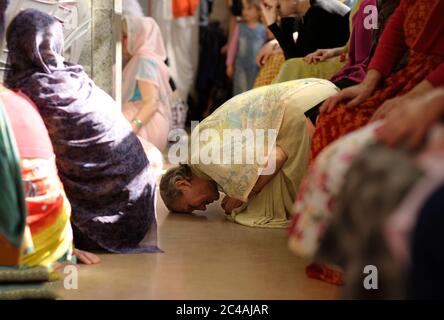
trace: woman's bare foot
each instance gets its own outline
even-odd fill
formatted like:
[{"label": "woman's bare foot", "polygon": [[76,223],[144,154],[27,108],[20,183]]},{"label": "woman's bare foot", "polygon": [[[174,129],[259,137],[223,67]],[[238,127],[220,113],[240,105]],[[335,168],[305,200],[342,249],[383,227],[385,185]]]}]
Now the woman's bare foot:
[{"label": "woman's bare foot", "polygon": [[97,255],[93,254],[92,253],[77,249],[74,249],[74,256],[76,256],[79,262],[87,265],[96,264],[100,263],[100,259]]}]

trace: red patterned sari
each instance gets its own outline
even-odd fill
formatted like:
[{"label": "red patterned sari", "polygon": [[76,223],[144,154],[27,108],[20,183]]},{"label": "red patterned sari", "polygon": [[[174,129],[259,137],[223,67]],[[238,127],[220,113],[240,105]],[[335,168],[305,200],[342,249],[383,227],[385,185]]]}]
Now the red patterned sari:
[{"label": "red patterned sari", "polygon": [[[340,103],[332,112],[323,114],[319,116],[311,147],[311,155],[312,161],[328,145],[339,138],[367,124],[379,107],[387,100],[395,97],[404,95],[425,79],[435,86],[444,85],[444,21],[442,17],[444,13],[444,1],[436,0],[403,0],[389,21],[370,65],[368,69],[375,69],[383,75],[384,79],[379,89],[359,106],[351,109],[345,107],[345,103]],[[409,54],[407,66],[393,74],[393,69],[407,50]]]}]

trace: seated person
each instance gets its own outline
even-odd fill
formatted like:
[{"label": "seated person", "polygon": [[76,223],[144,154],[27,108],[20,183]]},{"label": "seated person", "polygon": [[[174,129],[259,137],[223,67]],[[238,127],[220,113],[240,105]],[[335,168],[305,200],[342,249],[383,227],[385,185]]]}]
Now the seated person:
[{"label": "seated person", "polygon": [[[2,194],[4,198],[2,202],[0,229],[0,266],[10,266],[17,265],[28,268],[41,266],[50,269],[60,262],[70,262],[73,254],[81,261],[87,263],[96,263],[100,261],[95,255],[79,250],[73,249],[73,236],[70,221],[71,207],[67,199],[57,172],[54,152],[45,126],[38,112],[32,102],[22,95],[11,91],[0,84],[0,91],[1,138],[2,162],[9,167],[9,174],[3,171],[1,180],[5,185]],[[0,43],[3,39],[4,13],[7,3],[1,0],[0,17]]]},{"label": "seated person", "polygon": [[12,92],[0,85],[0,96],[12,128],[19,152],[21,173],[27,212],[26,219],[26,228],[30,228],[24,234],[27,241],[27,249],[20,259],[20,266],[33,267],[41,266],[49,268],[56,267],[58,263],[69,262],[76,262],[72,258],[73,254],[82,262],[89,264],[101,261],[96,256],[73,247],[73,234],[70,221],[71,215],[71,206],[66,196],[61,182],[58,176],[54,152],[45,126],[38,112],[32,102],[20,94]]},{"label": "seated person", "polygon": [[[274,35],[283,51],[286,59],[302,57],[314,52],[318,49],[327,48],[334,48],[343,46],[347,43],[350,34],[349,27],[349,21],[350,9],[339,1],[321,0],[262,0],[262,8],[268,27]],[[297,24],[298,37],[294,41],[295,23]],[[278,24],[278,17],[280,17],[280,24]]]},{"label": "seated person", "polygon": [[[444,33],[435,30],[442,30],[444,23],[441,18],[441,13],[444,8],[444,1],[413,0],[411,1],[401,1],[385,27],[370,63],[364,80],[359,84],[347,88],[327,100],[320,109],[320,114],[318,118],[311,148],[312,160],[320,153],[322,149],[340,137],[360,128],[367,124],[372,120],[382,119],[388,111],[407,102],[418,94],[424,93],[444,84]],[[404,57],[408,51],[408,63],[400,69],[396,68]]]},{"label": "seated person", "polygon": [[[355,8],[350,15],[351,35],[347,45],[335,48],[321,48],[307,55],[303,58],[294,58],[287,60],[274,80],[273,83],[311,77],[330,79],[341,89],[360,82],[364,78],[372,46],[372,37],[374,32],[373,28],[366,27],[365,21],[369,13],[364,11],[370,6],[376,9],[376,0],[359,0]],[[379,28],[382,22],[378,20]],[[369,12],[375,15],[376,12]],[[348,58],[345,57],[348,52]]]},{"label": "seated person", "polygon": [[[371,144],[355,157],[344,179],[344,183],[316,256],[317,260],[338,264],[344,269],[346,275],[344,292],[347,298],[382,298],[386,299],[413,298],[442,298],[440,275],[444,262],[444,256],[441,249],[443,220],[442,216],[443,200],[444,172],[442,164],[444,157],[444,127],[442,121],[444,113],[444,89],[436,89],[427,94],[420,95],[400,108],[403,112],[395,111],[389,114],[376,133],[376,138],[388,144],[389,149],[381,143]],[[378,268],[378,285],[381,290],[365,290],[362,285],[362,267],[372,264]]]},{"label": "seated person", "polygon": [[22,92],[34,102],[47,128],[55,152],[57,169],[72,208],[72,225],[76,247],[87,250],[104,250],[117,253],[140,252],[158,252],[157,244],[141,243],[143,239],[156,232],[155,199],[155,183],[149,163],[140,141],[132,131],[131,126],[118,109],[114,101],[89,78],[81,66],[65,62],[62,55],[64,43],[62,25],[54,18],[37,10],[27,9],[18,14],[11,23],[7,32],[9,70],[6,75],[5,82],[9,88]]},{"label": "seated person", "polygon": [[[443,102],[443,89],[436,89],[428,93],[419,95],[406,104],[394,109],[389,113],[384,121],[378,121],[361,129],[349,134],[328,146],[314,161],[307,179],[299,192],[294,211],[294,216],[290,234],[290,247],[296,254],[304,256],[312,256],[316,254],[319,244],[330,224],[333,215],[343,211],[337,208],[339,202],[348,206],[349,213],[353,208],[343,201],[343,189],[349,178],[349,171],[355,159],[359,158],[369,164],[373,161],[375,167],[379,163],[382,168],[381,158],[376,158],[367,150],[368,146],[380,140],[393,147],[408,149],[416,157],[427,159],[421,166],[422,170],[430,173],[437,188],[443,173],[435,170],[433,163],[439,168],[439,161],[442,161],[442,131],[435,131],[444,113]],[[339,236],[344,233],[345,228],[339,229],[340,225],[335,225],[335,233],[330,234],[328,240],[323,240],[324,248],[322,254],[324,258],[328,257],[327,262],[338,263],[344,251],[342,245],[332,241],[332,236],[338,236],[345,241],[349,236]],[[341,283],[341,277],[337,276],[338,271],[324,265],[310,265],[307,271],[310,276],[338,284]],[[390,229],[395,229],[397,239],[400,233],[405,234],[413,231],[412,219],[408,218],[409,214],[401,213],[398,218],[392,221]],[[432,237],[427,237],[421,230],[421,241],[427,242],[427,246],[433,246]],[[358,196],[356,190],[353,195],[349,192],[346,199],[350,202]],[[424,277],[426,273],[422,273],[418,278],[412,279],[419,290],[418,279]],[[369,181],[371,176],[362,176],[359,181]],[[355,168],[353,175],[360,177],[360,170]],[[412,200],[419,198],[413,196],[421,193],[412,191]],[[364,210],[363,202],[359,202],[359,210]],[[398,239],[397,248],[401,244],[406,241]],[[415,206],[410,205],[408,210],[410,213]],[[418,257],[423,254],[418,251],[414,255]],[[349,183],[348,191],[355,188]],[[364,212],[375,212],[374,208]],[[394,237],[390,236],[389,241],[393,242]],[[340,220],[349,219],[338,216]],[[426,149],[424,142],[428,141]],[[407,199],[408,204],[413,203]],[[421,264],[417,259],[416,264]]]},{"label": "seated person", "polygon": [[122,94],[124,115],[131,123],[134,133],[152,144],[162,152],[166,147],[172,119],[171,108],[172,90],[170,84],[170,75],[165,61],[167,57],[165,48],[159,28],[154,19],[147,17],[136,17],[126,16],[123,21],[122,45],[124,58],[127,62],[123,71],[123,83]]}]

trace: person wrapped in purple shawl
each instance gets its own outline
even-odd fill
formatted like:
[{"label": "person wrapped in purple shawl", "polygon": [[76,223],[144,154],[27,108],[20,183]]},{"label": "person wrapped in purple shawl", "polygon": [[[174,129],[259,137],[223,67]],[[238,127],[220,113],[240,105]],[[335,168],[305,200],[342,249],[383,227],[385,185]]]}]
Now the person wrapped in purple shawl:
[{"label": "person wrapped in purple shawl", "polygon": [[65,62],[62,55],[64,46],[62,25],[48,14],[32,9],[27,9],[16,16],[7,30],[8,55],[8,70],[4,81],[11,90],[20,91],[29,97],[36,105],[46,125],[54,148],[59,174],[72,207],[72,221],[75,243],[78,248],[88,250],[104,250],[116,253],[159,252],[156,242],[155,181],[141,143],[133,133],[130,125],[118,109],[114,100],[94,84],[80,65]]}]

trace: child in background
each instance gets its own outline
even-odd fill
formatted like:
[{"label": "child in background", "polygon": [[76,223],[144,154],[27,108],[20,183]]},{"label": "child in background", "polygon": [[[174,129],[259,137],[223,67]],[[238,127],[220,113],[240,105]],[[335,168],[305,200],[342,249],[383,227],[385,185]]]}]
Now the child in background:
[{"label": "child in background", "polygon": [[242,13],[243,21],[238,23],[235,30],[229,45],[229,49],[227,59],[227,74],[230,79],[233,79],[233,94],[236,95],[249,90],[253,88],[254,82],[259,69],[255,62],[255,57],[267,39],[266,28],[260,21],[261,12],[260,7],[260,1],[256,0],[244,0]]}]

